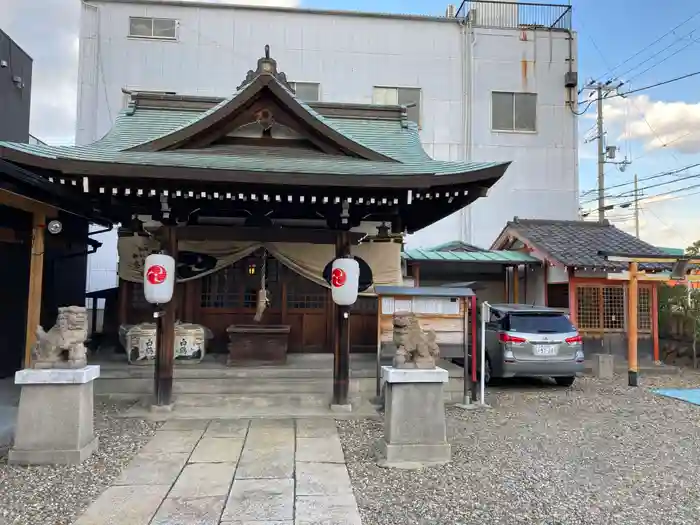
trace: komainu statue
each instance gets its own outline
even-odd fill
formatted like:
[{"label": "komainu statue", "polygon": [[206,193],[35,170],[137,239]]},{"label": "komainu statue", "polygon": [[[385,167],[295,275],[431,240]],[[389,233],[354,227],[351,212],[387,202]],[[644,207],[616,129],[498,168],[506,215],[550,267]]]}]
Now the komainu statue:
[{"label": "komainu statue", "polygon": [[87,365],[86,349],[84,345],[88,331],[88,324],[86,308],[77,306],[59,307],[56,323],[47,333],[40,325],[37,329],[36,334],[37,340],[32,349],[32,368],[81,368]]},{"label": "komainu statue", "polygon": [[436,342],[436,335],[434,331],[422,331],[414,313],[400,312],[393,315],[393,340],[397,350],[394,359],[393,366],[397,368],[412,368],[431,369],[435,367],[435,360],[439,358],[439,348]]}]

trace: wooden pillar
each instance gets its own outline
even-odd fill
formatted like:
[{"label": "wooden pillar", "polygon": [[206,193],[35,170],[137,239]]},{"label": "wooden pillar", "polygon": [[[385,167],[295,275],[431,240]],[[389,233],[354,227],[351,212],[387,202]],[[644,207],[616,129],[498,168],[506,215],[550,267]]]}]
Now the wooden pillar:
[{"label": "wooden pillar", "polygon": [[544,306],[548,306],[548,269],[549,265],[546,259],[543,262],[543,279],[544,293],[543,298]]},{"label": "wooden pillar", "polygon": [[119,278],[118,281],[118,322],[119,326],[123,325],[128,323],[128,306],[130,303],[129,282]]},{"label": "wooden pillar", "polygon": [[[336,322],[334,338],[334,366],[333,389],[333,397],[332,404],[338,406],[348,405],[350,354],[350,332],[349,328],[350,322],[350,307],[334,305],[336,312]],[[350,240],[348,232],[341,232],[336,239],[336,258],[350,255]]]},{"label": "wooden pillar", "polygon": [[638,386],[638,371],[637,354],[638,330],[638,263],[630,261],[629,266],[628,309],[627,308],[628,326],[627,334],[628,342],[628,382],[629,386]]},{"label": "wooden pillar", "polygon": [[[177,295],[175,292],[171,301],[166,304],[157,319],[157,343],[156,360],[154,374],[154,382],[155,404],[159,406],[167,406],[172,404],[172,391],[174,360],[174,333],[177,305]],[[164,251],[173,258],[177,259],[177,239],[175,227],[165,226],[162,244]],[[177,283],[174,290],[177,292]]]},{"label": "wooden pillar", "polygon": [[577,292],[576,281],[574,272],[574,268],[567,268],[568,280],[568,286],[569,316],[571,321],[578,329],[577,300]]},{"label": "wooden pillar", "polygon": [[651,288],[652,298],[651,310],[652,322],[652,330],[653,352],[653,358],[655,362],[660,362],[659,337],[659,316],[658,293],[658,284],[652,284],[652,290]]},{"label": "wooden pillar", "polygon": [[513,303],[519,303],[519,266],[515,265],[512,269],[513,289]]},{"label": "wooden pillar", "polygon": [[31,351],[36,339],[36,332],[40,323],[43,280],[45,241],[44,237],[46,217],[45,214],[38,212],[33,212],[33,221],[29,283],[27,309],[27,318],[25,342],[25,347],[24,368],[29,368],[31,365]]},{"label": "wooden pillar", "polygon": [[414,287],[419,287],[420,285],[420,265],[417,263],[413,263],[412,268],[412,275],[414,282]]}]

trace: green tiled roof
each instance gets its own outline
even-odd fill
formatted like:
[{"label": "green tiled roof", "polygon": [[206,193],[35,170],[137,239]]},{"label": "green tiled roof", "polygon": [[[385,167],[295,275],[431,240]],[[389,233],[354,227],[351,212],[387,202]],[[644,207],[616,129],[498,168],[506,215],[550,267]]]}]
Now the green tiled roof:
[{"label": "green tiled roof", "polygon": [[530,255],[516,251],[498,250],[471,252],[451,252],[421,249],[409,249],[402,252],[402,258],[408,261],[415,261],[436,262],[443,261],[474,263],[503,263],[507,264],[512,263],[542,263],[538,259]]},{"label": "green tiled roof", "polygon": [[295,149],[293,155],[283,148],[264,148],[248,147],[225,153],[202,150],[142,151],[126,151],[132,148],[169,135],[190,126],[227,105],[237,96],[240,92],[208,109],[200,112],[184,109],[131,106],[119,114],[112,128],[103,138],[89,145],[59,147],[0,142],[0,147],[16,150],[45,158],[92,161],[119,164],[254,171],[315,173],[322,174],[335,173],[347,175],[446,175],[467,173],[505,165],[499,162],[449,162],[433,160],[423,149],[416,125],[403,120],[361,119],[323,116],[308,105],[296,100],[301,107],[320,122],[354,143],[396,161],[371,160],[312,152],[305,153]]},{"label": "green tiled roof", "polygon": [[676,255],[681,256],[685,254],[685,250],[681,248],[663,247],[658,247],[656,248],[670,255]]},{"label": "green tiled roof", "polygon": [[186,153],[182,151],[148,152],[130,152],[124,150],[182,128],[192,122],[192,111],[137,109],[131,112],[127,111],[121,113],[111,131],[97,142],[84,146],[59,146],[35,145],[0,142],[2,146],[44,157],[116,163],[255,171],[357,174],[380,174],[392,175],[415,174],[454,174],[484,169],[503,164],[495,162],[480,163],[476,162],[467,163],[438,161],[430,158],[421,146],[417,128],[413,125],[406,126],[399,121],[379,120],[356,120],[345,118],[324,118],[325,122],[344,135],[369,148],[399,161],[395,163],[311,153],[307,156],[294,149],[294,156],[287,156],[282,149],[259,148],[249,147],[238,155],[207,154],[205,150]]}]

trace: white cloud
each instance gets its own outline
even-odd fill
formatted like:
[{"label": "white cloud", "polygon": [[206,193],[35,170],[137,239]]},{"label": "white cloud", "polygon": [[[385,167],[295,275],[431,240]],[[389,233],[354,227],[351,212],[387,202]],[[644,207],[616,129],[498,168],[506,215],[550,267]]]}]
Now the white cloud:
[{"label": "white cloud", "polygon": [[[0,23],[4,31],[33,58],[31,123],[29,132],[43,140],[54,143],[67,143],[73,140],[75,128],[77,87],[79,16],[81,3],[77,0],[0,0]],[[295,7],[299,4],[299,0],[209,0],[210,3],[219,3]]]},{"label": "white cloud", "polygon": [[618,133],[617,140],[633,140],[641,142],[646,151],[664,148],[687,154],[700,153],[700,103],[653,101],[648,95],[631,96],[608,99],[604,105],[604,114],[606,126]]}]

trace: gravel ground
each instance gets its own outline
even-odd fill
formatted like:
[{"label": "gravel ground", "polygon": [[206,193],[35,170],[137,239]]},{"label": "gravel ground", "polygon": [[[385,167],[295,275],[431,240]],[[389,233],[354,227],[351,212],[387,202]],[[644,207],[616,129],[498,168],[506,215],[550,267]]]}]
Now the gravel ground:
[{"label": "gravel ground", "polygon": [[0,525],[69,525],[105,490],[138,451],[154,434],[158,424],[136,419],[120,419],[115,417],[116,412],[125,409],[130,404],[95,402],[95,429],[99,439],[99,451],[79,466],[59,466],[21,467],[8,465],[6,456],[0,459]]},{"label": "gravel ground", "polygon": [[638,525],[697,524],[700,501],[700,407],[649,393],[647,386],[700,386],[700,375],[691,374],[643,379],[643,388],[627,388],[626,377],[618,376],[612,382],[580,377],[571,389],[539,384],[506,384],[487,390],[487,401],[493,409],[468,413],[451,406],[447,410],[448,438],[452,445],[452,461],[449,465],[412,471],[377,468],[371,445],[382,436],[382,421],[338,421],[339,430],[364,525],[553,524]]}]

